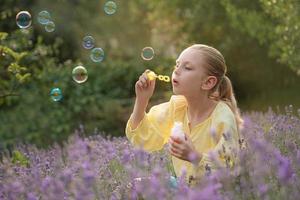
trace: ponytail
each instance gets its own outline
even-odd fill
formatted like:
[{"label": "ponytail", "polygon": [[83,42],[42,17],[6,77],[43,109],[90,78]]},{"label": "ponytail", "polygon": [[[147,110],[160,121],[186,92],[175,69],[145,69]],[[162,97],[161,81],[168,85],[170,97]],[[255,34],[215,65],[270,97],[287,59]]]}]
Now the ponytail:
[{"label": "ponytail", "polygon": [[218,99],[223,101],[229,106],[233,113],[234,113],[237,125],[238,130],[242,129],[243,127],[243,120],[240,114],[239,108],[238,108],[235,96],[233,90],[232,83],[231,85],[231,80],[225,75],[221,78],[220,83],[218,89],[217,88],[218,94]]}]

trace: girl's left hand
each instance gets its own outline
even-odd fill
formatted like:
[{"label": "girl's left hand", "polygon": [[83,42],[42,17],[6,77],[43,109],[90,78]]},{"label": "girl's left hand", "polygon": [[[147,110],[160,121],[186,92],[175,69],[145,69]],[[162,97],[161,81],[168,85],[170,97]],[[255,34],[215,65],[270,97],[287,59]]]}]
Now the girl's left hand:
[{"label": "girl's left hand", "polygon": [[196,150],[190,139],[186,134],[185,136],[186,140],[182,140],[178,138],[173,138],[175,137],[170,136],[169,142],[170,146],[169,147],[169,151],[171,154],[172,155],[180,159],[193,163],[199,163],[200,159],[201,161],[201,156]]}]

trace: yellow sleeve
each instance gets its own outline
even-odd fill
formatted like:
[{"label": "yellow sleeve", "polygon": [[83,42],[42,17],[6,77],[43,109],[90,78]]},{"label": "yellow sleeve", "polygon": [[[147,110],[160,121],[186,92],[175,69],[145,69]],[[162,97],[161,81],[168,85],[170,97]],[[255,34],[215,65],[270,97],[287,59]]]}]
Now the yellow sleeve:
[{"label": "yellow sleeve", "polygon": [[171,128],[174,122],[174,107],[172,97],[169,102],[163,103],[152,107],[148,113],[145,113],[144,117],[137,127],[133,130],[131,127],[131,115],[127,123],[125,132],[128,139],[135,146],[143,147],[142,148],[147,151],[154,151],[159,150],[163,148],[164,144],[166,144],[169,137]]},{"label": "yellow sleeve", "polygon": [[215,126],[216,136],[215,134],[216,146],[212,150],[206,153],[202,153],[202,158],[198,166],[198,170],[202,171],[201,174],[206,173],[210,173],[215,170],[222,167],[232,168],[237,162],[237,154],[239,150],[239,143],[238,145],[239,136],[237,128],[234,119],[232,123],[224,122],[220,122]]}]

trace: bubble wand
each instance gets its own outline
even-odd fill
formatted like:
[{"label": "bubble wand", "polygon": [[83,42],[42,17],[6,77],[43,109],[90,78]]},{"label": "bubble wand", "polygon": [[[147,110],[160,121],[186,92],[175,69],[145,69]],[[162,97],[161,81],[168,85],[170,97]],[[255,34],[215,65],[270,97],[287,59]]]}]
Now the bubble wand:
[{"label": "bubble wand", "polygon": [[153,79],[157,78],[161,81],[168,82],[170,82],[170,77],[165,75],[158,75],[152,71],[151,72],[150,70],[146,72],[147,74],[148,79],[151,80],[155,80]]}]

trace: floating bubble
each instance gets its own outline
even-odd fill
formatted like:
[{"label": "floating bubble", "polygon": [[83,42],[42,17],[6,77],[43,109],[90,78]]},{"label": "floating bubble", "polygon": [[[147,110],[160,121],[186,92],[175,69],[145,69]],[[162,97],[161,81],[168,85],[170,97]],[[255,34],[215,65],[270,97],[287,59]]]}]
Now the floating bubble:
[{"label": "floating bubble", "polygon": [[88,78],[88,74],[86,68],[85,68],[82,66],[79,66],[75,67],[72,71],[72,77],[75,82],[80,83],[84,83]]},{"label": "floating bubble", "polygon": [[31,14],[27,11],[20,11],[16,16],[16,22],[19,28],[25,29],[26,28],[30,27],[32,21],[31,18]]},{"label": "floating bubble", "polygon": [[61,100],[63,96],[60,88],[53,88],[52,90],[51,88],[50,95],[51,99],[56,102]]},{"label": "floating bubble", "polygon": [[142,49],[141,55],[142,59],[146,60],[150,60],[153,59],[154,55],[154,49],[151,47],[146,47]]},{"label": "floating bubble", "polygon": [[117,4],[113,1],[107,1],[104,5],[104,11],[106,14],[111,15],[115,13],[117,9]]},{"label": "floating bubble", "polygon": [[53,32],[55,29],[55,23],[53,21],[49,21],[45,26],[45,30],[48,32]]},{"label": "floating bubble", "polygon": [[104,57],[104,52],[102,48],[94,48],[91,52],[90,57],[93,62],[99,62],[103,61]]},{"label": "floating bubble", "polygon": [[44,10],[44,11],[39,12],[38,17],[38,22],[41,24],[45,25],[51,21],[51,17],[49,12]]},{"label": "floating bubble", "polygon": [[95,45],[95,41],[93,37],[91,36],[85,36],[83,39],[83,44],[82,44],[85,49],[92,49]]}]

